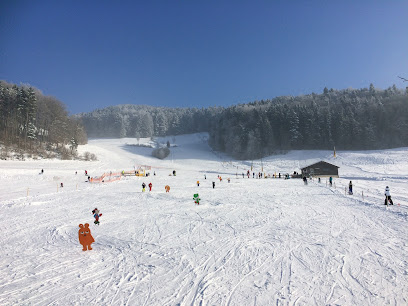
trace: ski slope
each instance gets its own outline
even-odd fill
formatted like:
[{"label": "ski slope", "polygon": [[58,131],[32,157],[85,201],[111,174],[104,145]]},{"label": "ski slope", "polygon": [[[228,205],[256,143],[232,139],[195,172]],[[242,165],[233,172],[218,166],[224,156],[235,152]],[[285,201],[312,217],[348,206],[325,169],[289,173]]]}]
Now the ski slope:
[{"label": "ski slope", "polygon": [[[209,148],[206,134],[176,136],[176,146],[171,148],[172,153],[164,161],[151,157],[151,148],[135,147],[136,139],[95,139],[79,149],[97,154],[99,160],[94,162],[46,160],[32,161],[0,161],[0,305],[327,305],[408,305],[408,148],[376,151],[337,152],[335,159],[330,151],[295,151],[254,161],[235,161]],[[323,159],[338,166],[340,177],[331,188],[326,185],[326,179],[311,181],[306,185],[299,179],[267,179],[241,178],[252,165],[256,174],[263,168],[265,173],[289,173]],[[126,177],[117,182],[97,184],[86,183],[85,170],[93,177],[111,171],[133,170],[135,165],[151,165],[150,177]],[[78,224],[89,223],[95,242],[91,251],[83,252],[78,240]],[[384,207],[384,190],[387,184],[390,188],[395,206]],[[91,211],[96,207],[102,212],[99,226],[94,225]],[[354,195],[345,195],[344,188],[353,180]],[[142,182],[154,184],[152,191],[142,192]],[[192,196],[198,192],[202,201],[196,206]],[[164,189],[165,185],[172,187],[168,194]],[[175,169],[178,176],[169,176]]]}]

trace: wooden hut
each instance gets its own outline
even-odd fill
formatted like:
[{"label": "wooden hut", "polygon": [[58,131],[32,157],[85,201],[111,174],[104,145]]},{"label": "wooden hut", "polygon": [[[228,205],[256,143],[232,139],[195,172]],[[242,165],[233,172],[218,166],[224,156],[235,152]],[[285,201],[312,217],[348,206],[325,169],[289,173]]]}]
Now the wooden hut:
[{"label": "wooden hut", "polygon": [[338,172],[339,167],[337,166],[324,161],[321,161],[314,164],[308,166],[301,169],[302,172],[302,176],[306,176],[307,177],[311,176],[318,177],[339,177]]}]

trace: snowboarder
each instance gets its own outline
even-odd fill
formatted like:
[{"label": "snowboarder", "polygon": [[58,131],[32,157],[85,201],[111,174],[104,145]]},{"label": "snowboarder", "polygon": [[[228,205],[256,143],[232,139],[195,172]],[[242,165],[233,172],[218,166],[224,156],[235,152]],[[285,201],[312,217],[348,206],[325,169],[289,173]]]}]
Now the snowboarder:
[{"label": "snowboarder", "polygon": [[349,195],[352,195],[353,193],[352,189],[353,185],[352,187],[352,181],[350,181],[349,184]]},{"label": "snowboarder", "polygon": [[142,186],[142,192],[145,192],[146,185],[143,181]]},{"label": "snowboarder", "polygon": [[214,190],[215,187],[215,182],[213,180],[212,184]]},{"label": "snowboarder", "polygon": [[102,216],[102,215],[96,207],[94,210],[92,210],[93,215],[95,219],[94,224],[99,225],[99,217]]},{"label": "snowboarder", "polygon": [[388,205],[388,201],[390,204],[391,205],[393,205],[393,202],[391,198],[390,191],[390,189],[387,185],[385,189],[385,194],[384,194],[386,198],[385,197],[385,201],[384,205]]},{"label": "snowboarder", "polygon": [[330,175],[329,180],[330,187],[331,185],[332,187],[333,179]]},{"label": "snowboarder", "polygon": [[199,205],[199,201],[202,199],[200,199],[198,194],[194,194],[193,197],[194,202],[195,200],[194,204],[195,202],[198,206]]},{"label": "snowboarder", "polygon": [[153,190],[152,189],[152,183],[150,182],[148,186],[149,186],[149,191]]}]

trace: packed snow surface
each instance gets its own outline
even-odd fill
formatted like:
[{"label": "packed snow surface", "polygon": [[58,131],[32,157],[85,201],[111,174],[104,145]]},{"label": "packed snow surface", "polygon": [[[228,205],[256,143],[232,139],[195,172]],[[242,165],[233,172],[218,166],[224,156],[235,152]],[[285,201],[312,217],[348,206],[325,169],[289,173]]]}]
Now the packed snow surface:
[{"label": "packed snow surface", "polygon": [[[48,160],[26,161],[0,161],[0,305],[282,305],[408,305],[408,148],[374,151],[337,152],[337,158],[329,151],[295,151],[254,161],[235,161],[209,148],[206,134],[195,134],[159,139],[164,143],[171,141],[171,153],[164,161],[151,157],[151,148],[136,146],[137,139],[94,139],[79,150],[95,153],[99,160],[94,162]],[[322,159],[339,166],[340,179],[335,177],[333,187],[328,186],[326,178],[310,181],[305,185],[301,179],[252,178],[252,172],[269,174],[290,173]],[[149,177],[127,176],[115,182],[88,183],[85,169],[91,177],[137,169],[138,164],[152,166]],[[83,251],[78,239],[79,224],[89,223],[95,241],[92,250]],[[394,206],[384,206],[384,188],[390,186]],[[94,224],[92,210],[97,207],[102,214],[99,226]],[[346,195],[345,189],[351,179],[355,195]],[[142,182],[154,184],[151,191],[142,192]],[[198,192],[201,205],[194,204],[193,196]],[[241,176],[253,167],[250,178]],[[165,193],[165,185],[171,186],[170,193]],[[170,175],[175,169],[176,176]]]}]

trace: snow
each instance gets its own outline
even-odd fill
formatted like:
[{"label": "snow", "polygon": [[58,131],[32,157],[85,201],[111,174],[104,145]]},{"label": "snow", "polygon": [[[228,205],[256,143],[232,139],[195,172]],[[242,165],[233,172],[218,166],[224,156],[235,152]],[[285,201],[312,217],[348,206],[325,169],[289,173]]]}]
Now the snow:
[{"label": "snow", "polygon": [[[373,151],[336,152],[336,159],[331,151],[295,151],[254,161],[237,161],[208,148],[206,134],[176,136],[176,146],[164,161],[150,157],[152,148],[129,146],[137,143],[136,139],[95,139],[79,149],[97,154],[98,162],[48,160],[34,161],[0,161],[0,242],[0,305],[95,305],[381,305],[408,305],[408,148]],[[263,169],[267,174],[292,172],[322,159],[339,166],[340,178],[335,178],[333,187],[326,186],[326,177],[319,183],[315,180],[306,185],[299,179],[254,179],[241,176],[253,165],[256,173]],[[89,184],[84,169],[93,177],[112,171],[133,170],[135,165],[151,165],[151,177],[127,177],[113,183]],[[92,250],[83,252],[78,240],[78,224],[89,223],[95,242]],[[389,185],[395,206],[384,207],[384,188]],[[96,206],[102,214],[99,226],[93,224],[92,211]],[[345,195],[344,188],[353,180],[354,195]],[[142,193],[142,182],[153,184],[153,190]],[[195,205],[192,196],[199,192],[200,206]],[[172,187],[168,194],[164,189],[165,185]],[[178,176],[169,176],[175,169]]]}]

